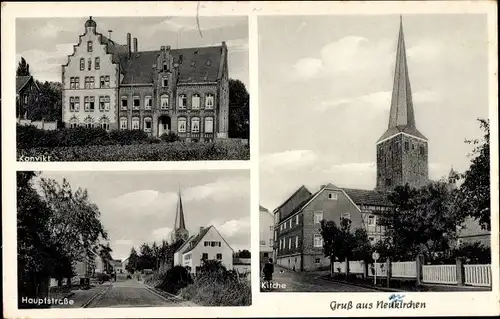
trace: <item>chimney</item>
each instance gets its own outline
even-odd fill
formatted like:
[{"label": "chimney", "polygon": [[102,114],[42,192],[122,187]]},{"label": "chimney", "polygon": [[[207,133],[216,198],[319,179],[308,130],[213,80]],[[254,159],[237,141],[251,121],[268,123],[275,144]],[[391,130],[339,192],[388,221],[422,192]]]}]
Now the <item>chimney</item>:
[{"label": "chimney", "polygon": [[134,37],[133,40],[133,45],[134,53],[138,52],[138,42],[137,38]]},{"label": "chimney", "polygon": [[112,30],[108,30],[108,37],[110,41],[111,39],[111,35],[113,31]]},{"label": "chimney", "polygon": [[128,54],[130,60],[131,54],[131,34],[129,33],[127,33],[127,40]]},{"label": "chimney", "polygon": [[204,229],[204,228],[202,225],[200,228],[200,233],[202,233]]}]

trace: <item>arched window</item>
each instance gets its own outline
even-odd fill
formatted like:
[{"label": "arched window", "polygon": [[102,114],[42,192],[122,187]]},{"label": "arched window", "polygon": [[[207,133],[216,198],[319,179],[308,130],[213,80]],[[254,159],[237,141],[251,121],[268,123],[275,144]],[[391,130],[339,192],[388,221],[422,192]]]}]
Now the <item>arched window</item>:
[{"label": "arched window", "polygon": [[100,59],[101,58],[97,57],[95,59],[95,69],[98,70],[100,69]]},{"label": "arched window", "polygon": [[214,95],[210,93],[207,93],[205,97],[205,108],[208,109],[213,109],[214,105]]},{"label": "arched window", "polygon": [[121,110],[127,110],[128,104],[128,97],[126,96],[122,96],[121,99]]},{"label": "arched window", "polygon": [[92,67],[92,59],[90,58],[88,58],[88,70],[90,71]]},{"label": "arched window", "polygon": [[90,116],[86,118],[84,122],[85,123],[85,127],[88,128],[93,128],[94,126],[94,122],[93,118],[91,118]]},{"label": "arched window", "polygon": [[151,110],[152,104],[152,97],[150,96],[146,96],[145,99],[145,110]]},{"label": "arched window", "polygon": [[167,94],[163,94],[162,96],[161,94],[160,101],[161,105],[161,109],[168,109],[169,105],[169,96]]},{"label": "arched window", "polygon": [[81,58],[80,61],[80,69],[82,72],[85,68],[85,62],[84,58]]},{"label": "arched window", "polygon": [[192,109],[199,109],[200,107],[200,95],[198,94],[193,94],[192,97]]},{"label": "arched window", "polygon": [[148,133],[150,133],[152,130],[152,119],[149,117],[145,117],[144,120],[144,131]]},{"label": "arched window", "polygon": [[106,117],[104,117],[100,119],[100,127],[103,129],[107,131],[109,131],[109,119]]},{"label": "arched window", "polygon": [[197,117],[193,117],[191,120],[191,131],[192,133],[196,133],[200,132],[200,119]]},{"label": "arched window", "polygon": [[140,129],[140,125],[139,118],[137,117],[133,117],[132,120],[132,130],[136,130]]},{"label": "arched window", "polygon": [[76,117],[72,117],[70,120],[70,128],[74,128],[78,127],[79,123],[78,119]]},{"label": "arched window", "polygon": [[179,117],[178,120],[178,132],[181,133],[185,133],[186,131],[186,129],[187,121],[185,117]]},{"label": "arched window", "polygon": [[213,133],[213,117],[205,117],[204,121],[204,132],[207,133]]},{"label": "arched window", "polygon": [[127,118],[125,117],[121,117],[120,120],[120,129],[122,130],[126,130],[127,128]]},{"label": "arched window", "polygon": [[185,109],[187,105],[187,98],[185,94],[181,94],[180,96],[179,94],[179,109]]},{"label": "arched window", "polygon": [[92,41],[88,41],[87,44],[87,50],[88,52],[92,52],[93,50],[93,45]]}]

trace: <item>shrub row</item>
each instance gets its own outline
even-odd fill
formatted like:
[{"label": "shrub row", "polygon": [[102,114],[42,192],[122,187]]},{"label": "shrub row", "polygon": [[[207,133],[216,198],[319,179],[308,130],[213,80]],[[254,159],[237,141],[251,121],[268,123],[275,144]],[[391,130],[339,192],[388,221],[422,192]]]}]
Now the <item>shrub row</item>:
[{"label": "shrub row", "polygon": [[[65,129],[50,131],[38,129],[33,126],[25,126],[17,125],[17,148],[22,149],[41,147],[67,147],[76,146],[99,145],[116,145],[114,144],[127,145],[137,143],[160,143],[159,139],[149,137],[144,131],[138,130],[115,130],[108,132],[101,128],[89,128],[81,127],[69,129]],[[170,136],[167,140],[175,140],[175,137]]]},{"label": "shrub row", "polygon": [[236,142],[222,141],[217,142],[203,143],[188,143],[180,142],[149,144],[119,145],[96,145],[65,147],[41,147],[25,149],[21,148],[17,148],[17,158],[21,161],[37,161],[37,158],[44,156],[50,161],[181,161],[204,160],[248,160],[250,156],[249,147]]}]

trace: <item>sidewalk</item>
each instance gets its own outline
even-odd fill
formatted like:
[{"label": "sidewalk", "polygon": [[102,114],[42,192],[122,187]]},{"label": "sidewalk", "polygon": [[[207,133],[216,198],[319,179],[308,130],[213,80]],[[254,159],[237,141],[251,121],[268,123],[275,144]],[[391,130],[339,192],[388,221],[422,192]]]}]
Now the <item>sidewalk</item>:
[{"label": "sidewalk", "polygon": [[73,301],[73,305],[56,305],[52,308],[80,308],[89,300],[95,295],[108,287],[113,283],[109,282],[105,282],[99,286],[99,284],[86,290],[77,289],[73,290],[65,297],[69,300]]}]

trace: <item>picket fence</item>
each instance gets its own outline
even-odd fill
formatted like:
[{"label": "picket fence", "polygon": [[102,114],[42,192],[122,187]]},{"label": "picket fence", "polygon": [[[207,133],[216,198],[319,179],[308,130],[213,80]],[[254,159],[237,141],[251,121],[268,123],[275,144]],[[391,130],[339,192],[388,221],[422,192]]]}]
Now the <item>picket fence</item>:
[{"label": "picket fence", "polygon": [[[457,265],[422,265],[422,283],[438,284],[458,284],[457,271]],[[492,282],[491,273],[491,265],[463,265],[464,281],[465,285],[490,287]],[[412,261],[408,262],[391,262],[391,278],[400,278],[417,279],[417,261]],[[388,273],[386,263],[379,263],[375,264],[371,263],[368,266],[368,277],[373,277],[376,272],[376,277],[386,278]],[[349,261],[349,274],[364,274],[364,263],[361,261]],[[346,270],[346,262],[335,262],[333,272],[338,273],[345,274]]]}]

